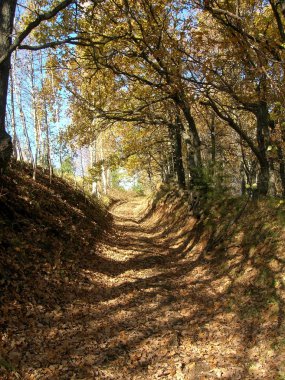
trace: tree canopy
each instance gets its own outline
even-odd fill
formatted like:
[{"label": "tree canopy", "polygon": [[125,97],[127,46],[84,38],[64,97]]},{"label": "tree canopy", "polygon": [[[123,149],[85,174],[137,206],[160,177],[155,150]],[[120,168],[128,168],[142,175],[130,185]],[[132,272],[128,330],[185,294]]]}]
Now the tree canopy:
[{"label": "tree canopy", "polygon": [[[112,173],[122,167],[142,179],[147,187],[153,187],[157,181],[175,181],[182,188],[204,193],[223,187],[237,194],[251,191],[253,195],[285,195],[284,128],[284,52],[285,47],[284,8],[280,1],[250,1],[234,0],[226,1],[108,0],[100,1],[28,2],[14,26],[19,31],[0,60],[0,64],[16,49],[18,49],[15,71],[17,76],[17,65],[29,55],[36,63],[41,54],[41,68],[35,75],[34,109],[38,119],[31,128],[38,131],[37,146],[45,141],[47,148],[38,151],[39,156],[54,149],[54,158],[65,144],[77,157],[80,151],[83,173],[89,168],[88,180],[104,188],[111,183]],[[57,148],[51,147],[50,130],[54,130]],[[18,121],[15,135],[23,134]],[[20,119],[20,112],[15,112],[15,119]],[[34,155],[34,148],[30,148],[30,156]]]}]

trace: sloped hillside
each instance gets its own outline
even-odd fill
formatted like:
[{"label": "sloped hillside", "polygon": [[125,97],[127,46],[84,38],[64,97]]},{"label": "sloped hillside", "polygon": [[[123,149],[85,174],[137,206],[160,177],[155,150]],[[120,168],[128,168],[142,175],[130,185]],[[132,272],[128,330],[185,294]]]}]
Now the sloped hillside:
[{"label": "sloped hillside", "polygon": [[[285,293],[285,213],[283,201],[278,200],[254,202],[247,199],[208,199],[199,217],[194,217],[186,195],[177,190],[162,189],[155,200],[139,197],[117,200],[111,206],[112,217],[99,206],[57,178],[51,186],[46,175],[40,175],[38,183],[33,182],[28,168],[13,168],[4,179],[1,201],[1,315],[0,378],[5,380],[20,379],[68,380],[72,379],[161,380],[219,379],[236,380],[283,380],[285,375],[285,323],[284,319]],[[103,233],[111,223],[113,228]]]},{"label": "sloped hillside", "polygon": [[[187,196],[181,197],[178,192],[165,193],[155,206],[149,220],[160,227],[156,231],[157,240],[176,253],[177,266],[182,268],[183,277],[178,276],[178,283],[196,284],[202,289],[195,294],[200,297],[198,311],[200,318],[189,320],[189,332],[182,331],[182,335],[191,335],[190,330],[197,329],[197,334],[189,340],[185,337],[182,351],[187,364],[182,378],[189,379],[219,378],[228,379],[254,379],[281,380],[285,378],[285,209],[283,200],[277,199],[254,201],[247,198],[231,199],[226,197],[219,199],[208,199],[199,219],[194,219],[188,205]],[[188,300],[184,299],[190,314],[191,306],[191,295]]]},{"label": "sloped hillside", "polygon": [[[1,179],[0,199],[0,319],[1,333],[9,334],[9,325],[19,323],[24,327],[26,318],[33,318],[38,309],[52,309],[65,298],[65,289],[67,285],[76,287],[77,275],[80,265],[91,255],[95,252],[98,239],[104,230],[110,226],[112,219],[109,213],[95,199],[87,198],[80,190],[76,190],[64,180],[54,177],[51,184],[48,175],[39,170],[37,180],[33,180],[30,166],[18,164],[13,165]],[[9,366],[3,357],[0,367]],[[0,354],[2,349],[5,353],[5,348],[0,346]]]}]

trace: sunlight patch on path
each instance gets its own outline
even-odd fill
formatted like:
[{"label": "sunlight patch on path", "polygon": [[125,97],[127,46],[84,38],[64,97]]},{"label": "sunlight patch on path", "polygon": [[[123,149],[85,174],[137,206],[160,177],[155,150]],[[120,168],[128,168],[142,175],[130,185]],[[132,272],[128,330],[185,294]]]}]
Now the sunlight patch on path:
[{"label": "sunlight patch on path", "polygon": [[240,273],[240,281],[230,275],[226,265],[239,266],[245,258],[233,249],[227,262],[210,252],[204,253],[206,241],[193,218],[182,220],[164,216],[164,210],[156,212],[140,222],[146,211],[147,199],[136,199],[113,206],[112,212],[115,216],[115,228],[87,258],[82,257],[77,274],[72,280],[66,277],[65,285],[62,294],[53,310],[39,310],[28,326],[22,326],[16,347],[25,339],[24,356],[22,367],[25,374],[24,380],[40,379],[85,380],[207,380],[221,379],[228,380],[276,380],[271,375],[277,373],[273,350],[271,346],[271,330],[266,318],[255,328],[252,313],[256,311],[239,294],[248,291],[243,283],[244,275]]}]

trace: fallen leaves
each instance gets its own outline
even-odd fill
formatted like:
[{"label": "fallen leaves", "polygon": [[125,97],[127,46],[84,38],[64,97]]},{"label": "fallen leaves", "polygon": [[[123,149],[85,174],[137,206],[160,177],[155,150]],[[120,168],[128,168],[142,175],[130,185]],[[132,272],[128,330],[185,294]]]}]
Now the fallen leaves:
[{"label": "fallen leaves", "polygon": [[[0,379],[47,380],[83,379],[149,380],[256,379],[272,379],[282,370],[282,357],[285,347],[281,334],[280,307],[277,296],[270,287],[271,274],[260,270],[261,260],[255,262],[255,256],[246,261],[246,251],[231,248],[228,253],[213,252],[206,258],[202,255],[206,237],[192,219],[173,220],[170,214],[186,212],[175,198],[165,209],[162,203],[140,224],[134,210],[142,212],[141,199],[135,199],[114,207],[116,230],[109,231],[98,244],[98,230],[93,237],[94,219],[89,206],[76,205],[79,195],[71,202],[66,188],[66,199],[59,204],[60,212],[45,200],[44,211],[37,208],[36,221],[26,222],[31,215],[23,209],[17,215],[24,220],[22,230],[15,232],[3,216],[5,234],[1,237],[8,254],[1,252],[2,263],[0,284],[3,289],[1,310]],[[270,267],[278,272],[283,265],[270,259]],[[162,223],[167,214],[167,234]],[[246,236],[238,231],[239,240]],[[18,186],[25,186],[19,177]],[[41,192],[45,191],[46,185],[41,185]],[[280,280],[279,293],[283,289]],[[47,210],[52,214],[47,219]],[[13,196],[10,201],[17,202]]]}]

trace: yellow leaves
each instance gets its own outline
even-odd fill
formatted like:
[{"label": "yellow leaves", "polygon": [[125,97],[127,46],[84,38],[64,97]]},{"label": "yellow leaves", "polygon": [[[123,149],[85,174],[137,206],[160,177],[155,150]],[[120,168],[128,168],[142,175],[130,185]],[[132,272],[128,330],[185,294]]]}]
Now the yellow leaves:
[{"label": "yellow leaves", "polygon": [[96,355],[88,354],[89,355],[85,356],[84,362],[89,366],[91,366],[95,363],[96,359]]}]

